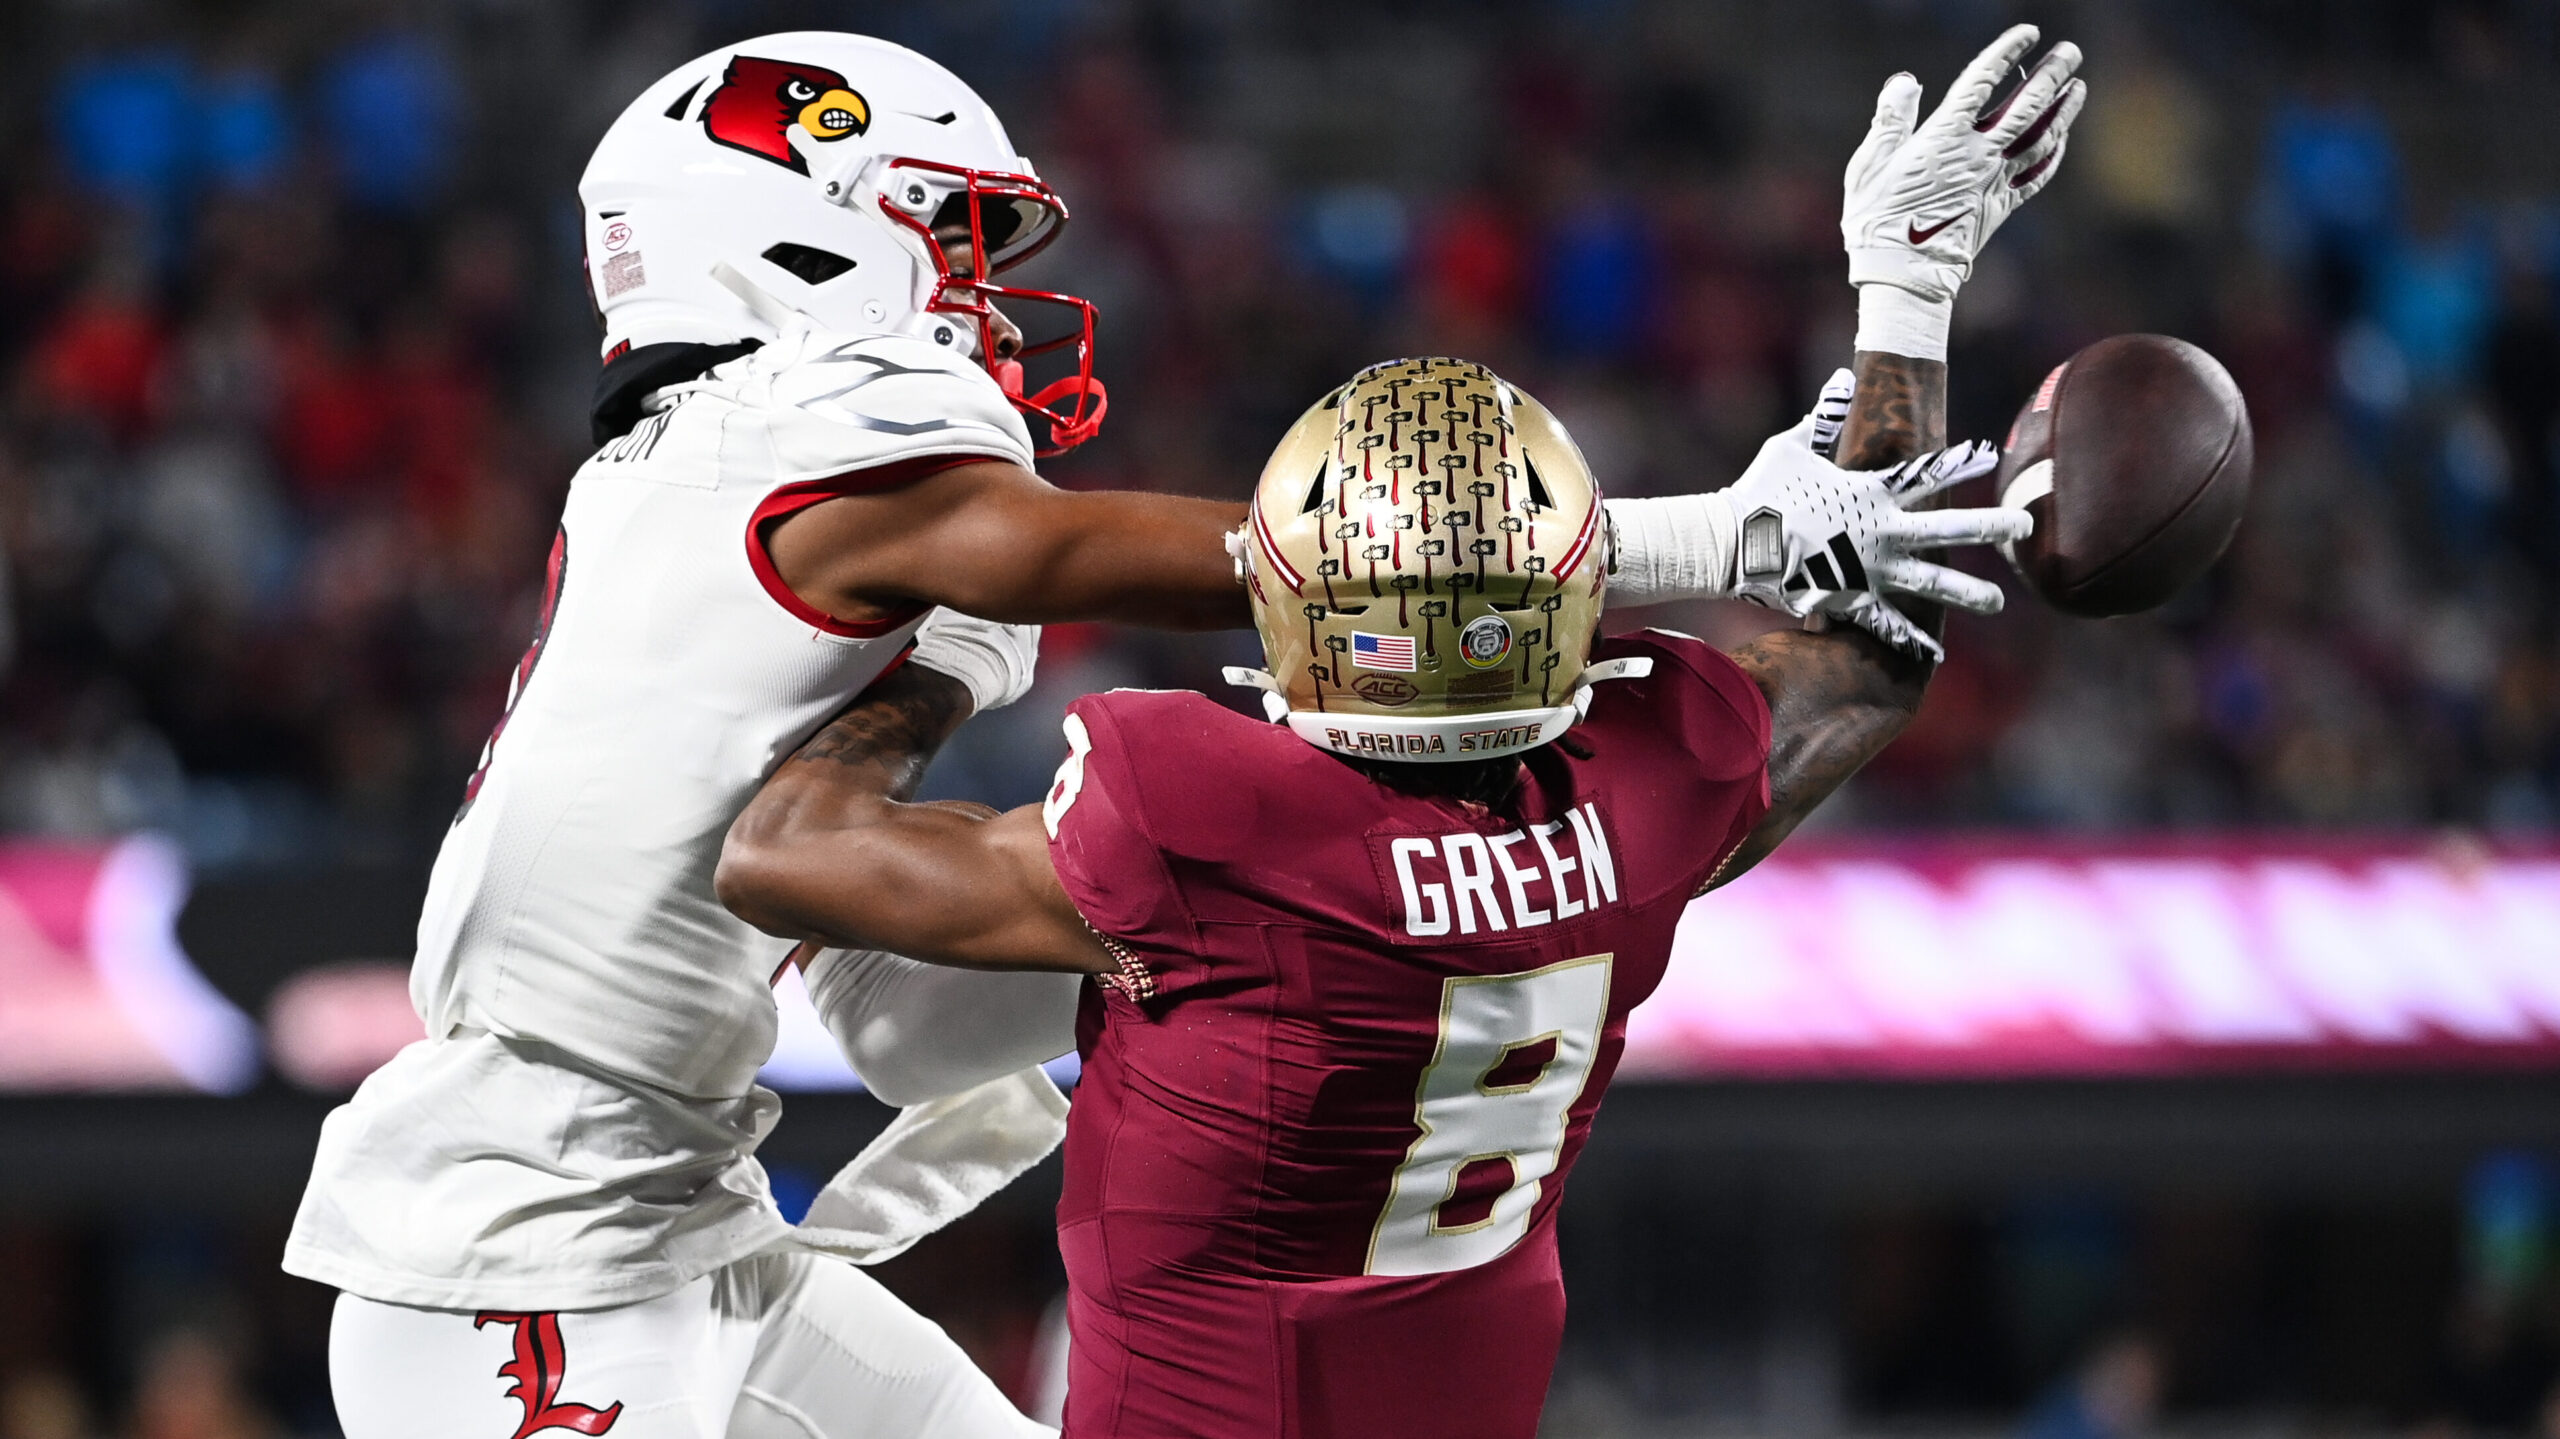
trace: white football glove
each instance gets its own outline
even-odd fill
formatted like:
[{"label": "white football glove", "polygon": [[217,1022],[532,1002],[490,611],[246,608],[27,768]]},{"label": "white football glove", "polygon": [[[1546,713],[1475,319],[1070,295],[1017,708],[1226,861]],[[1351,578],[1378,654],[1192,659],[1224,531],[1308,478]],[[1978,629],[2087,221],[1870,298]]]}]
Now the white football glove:
[{"label": "white football glove", "polygon": [[945,608],[935,610],[919,629],[910,661],[959,680],[971,693],[978,714],[1012,703],[1028,691],[1034,681],[1040,629],[1036,626],[1010,625],[979,619]]},{"label": "white football glove", "polygon": [[1903,506],[1994,469],[1999,451],[1985,442],[1968,442],[1877,471],[1843,471],[1828,460],[1855,389],[1850,371],[1840,370],[1828,382],[1814,411],[1795,427],[1767,441],[1740,479],[1720,495],[1731,504],[1738,526],[1734,595],[1798,617],[1819,613],[1849,621],[1904,651],[1935,660],[1944,657],[1940,644],[1893,605],[1890,596],[1908,596],[1987,614],[2003,608],[2004,592],[1992,582],[1913,557],[1912,550],[2015,541],[2032,532],[2033,518],[2021,508],[1908,511]]},{"label": "white football glove", "polygon": [[2086,101],[2086,83],[2074,78],[2082,54],[2070,41],[2054,45],[1997,110],[1981,113],[2005,75],[2034,48],[2040,33],[2033,25],[2015,25],[1973,60],[1924,122],[1920,119],[1921,83],[1909,73],[1897,73],[1884,84],[1869,133],[1847,167],[1842,225],[1852,284],[1892,286],[1934,306],[1949,307],[1985,243],[2014,210],[2048,183],[2058,168],[2072,124]]},{"label": "white football glove", "polygon": [[1904,512],[1903,505],[1993,469],[1998,451],[1987,444],[1963,444],[1878,471],[1843,471],[1829,460],[1854,395],[1854,376],[1842,369],[1828,381],[1812,414],[1788,431],[1767,441],[1743,476],[1727,489],[1705,494],[1605,501],[1612,534],[1609,605],[1628,607],[1679,600],[1738,596],[1799,617],[1817,613],[1846,620],[1915,655],[1941,658],[1940,645],[1893,606],[1887,595],[1904,594],[1989,614],[2002,608],[2003,595],[1996,584],[1912,557],[1911,550],[2015,540],[2032,532],[2032,518],[2021,508]]}]

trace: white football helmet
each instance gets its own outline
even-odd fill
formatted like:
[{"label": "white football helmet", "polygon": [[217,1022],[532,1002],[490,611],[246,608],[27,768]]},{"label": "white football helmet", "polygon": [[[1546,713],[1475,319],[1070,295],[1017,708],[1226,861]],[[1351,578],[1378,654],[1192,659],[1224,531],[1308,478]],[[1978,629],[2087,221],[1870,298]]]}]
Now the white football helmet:
[{"label": "white football helmet", "polygon": [[[981,359],[1028,417],[1050,422],[1053,454],[1088,439],[1102,420],[1106,399],[1092,372],[1094,307],[1078,297],[995,284],[992,278],[1046,248],[1069,217],[1065,205],[1014,149],[994,113],[970,87],[934,61],[894,43],[837,32],[799,32],[766,36],[713,52],[676,69],[633,100],[601,141],[580,181],[589,289],[603,325],[605,359],[651,343],[771,340],[793,310],[833,333],[910,335]],[[1070,327],[1025,353],[1072,348],[1076,372],[1028,396],[1019,359],[996,359],[989,319],[997,299],[1068,306]],[[966,225],[966,259],[944,252]]]}]

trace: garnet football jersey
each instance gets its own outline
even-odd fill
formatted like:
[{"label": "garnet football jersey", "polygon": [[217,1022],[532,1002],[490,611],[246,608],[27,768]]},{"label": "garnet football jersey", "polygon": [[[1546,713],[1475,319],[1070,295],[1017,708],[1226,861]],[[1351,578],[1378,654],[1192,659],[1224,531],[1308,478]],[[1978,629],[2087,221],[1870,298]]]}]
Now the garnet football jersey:
[{"label": "garnet football jersey", "polygon": [[1066,723],[1071,753],[1045,808],[1055,865],[1078,909],[1123,959],[1123,970],[1090,992],[1080,1028],[1085,1067],[1070,1119],[1059,1238],[1072,1286],[1067,1436],[1530,1436],[1534,1431],[1563,1324],[1554,1206],[1619,1057],[1626,1014],[1658,985],[1682,911],[1765,811],[1769,721],[1762,695],[1731,659],[1689,637],[1650,632],[1598,644],[1593,657],[1651,656],[1651,675],[1597,686],[1587,721],[1524,759],[1525,783],[1502,811],[1402,793],[1294,737],[1192,693],[1117,692],[1076,702]]}]

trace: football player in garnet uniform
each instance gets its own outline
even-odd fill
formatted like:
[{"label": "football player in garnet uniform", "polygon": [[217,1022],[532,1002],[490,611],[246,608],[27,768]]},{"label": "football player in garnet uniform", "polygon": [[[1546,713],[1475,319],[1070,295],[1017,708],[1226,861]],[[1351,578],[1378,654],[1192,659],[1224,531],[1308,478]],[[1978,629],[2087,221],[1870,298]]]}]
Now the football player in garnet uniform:
[{"label": "football player in garnet uniform", "polygon": [[[1655,985],[1685,902],[1754,862],[1910,720],[1939,652],[1940,603],[1996,610],[1997,587],[1912,557],[1910,550],[2023,535],[2024,513],[1903,508],[1991,462],[1980,447],[1912,457],[1945,444],[1945,341],[1955,293],[1991,231],[2053,176],[2084,95],[2075,47],[2058,44],[1995,106],[1994,91],[2038,39],[2019,26],[1982,53],[1925,119],[1913,77],[1892,76],[1848,172],[1842,224],[1861,313],[1851,378],[1724,492],[1603,504],[1569,438],[1532,400],[1475,366],[1440,360],[1378,367],[1319,403],[1275,453],[1229,546],[1265,642],[1268,726],[1186,694],[1117,694],[1081,700],[1068,719],[1068,757],[1045,805],[998,816],[973,806],[905,804],[931,753],[980,699],[920,649],[783,763],[730,830],[716,891],[741,917],[812,952],[892,951],[942,965],[1087,975],[1076,1028],[1087,1075],[1072,1117],[1060,1239],[1071,1277],[1069,1435],[1532,1434],[1561,1330],[1554,1205],[1617,1059],[1625,1012]],[[1592,642],[1604,585],[1613,604],[1738,595],[1827,627],[1769,634],[1725,656],[1677,635]],[[1165,587],[1172,537],[1137,525],[1139,571]],[[964,621],[976,653],[1028,657],[994,625]]]},{"label": "football player in garnet uniform", "polygon": [[[1572,440],[1540,404],[1478,365],[1428,358],[1367,369],[1303,415],[1267,465],[1236,544],[1269,668],[1230,673],[1265,690],[1266,723],[1189,692],[1120,691],[1076,701],[1065,722],[1068,755],[1045,802],[1000,815],[975,805],[898,802],[969,700],[959,685],[913,663],[882,681],[777,772],[732,828],[718,878],[721,897],[760,928],[819,944],[880,946],[939,964],[1089,973],[1078,1029],[1084,1076],[1069,1121],[1059,1239],[1070,1282],[1067,1436],[1532,1435],[1564,1323],[1554,1221],[1565,1181],[1616,1066],[1628,1011],[1656,988],[1687,902],[1755,862],[1910,718],[1930,666],[1858,629],[1770,634],[1729,654],[1668,631],[1596,639],[1609,559],[1601,500]],[[1842,483],[1843,511],[1866,517],[1837,550],[1770,543],[1782,592],[1898,561],[1869,534],[1982,541],[2027,529],[2018,510],[1905,512],[1902,505],[1989,469],[1989,446],[1963,445],[1870,473],[1834,471],[1819,458],[1852,405],[1844,371],[1813,418],[1771,443],[1729,496],[1746,517],[1811,474]],[[1936,436],[1940,403],[1910,362],[1862,354],[1872,384],[1897,403],[1865,408],[1849,442],[1870,453]]]}]

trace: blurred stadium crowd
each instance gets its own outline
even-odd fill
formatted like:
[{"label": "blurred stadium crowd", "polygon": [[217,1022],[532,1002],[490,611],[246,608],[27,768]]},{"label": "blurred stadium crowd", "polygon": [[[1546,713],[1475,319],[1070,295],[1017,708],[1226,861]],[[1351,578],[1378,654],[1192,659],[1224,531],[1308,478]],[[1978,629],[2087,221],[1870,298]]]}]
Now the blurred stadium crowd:
[{"label": "blurred stadium crowd", "polygon": [[[1605,1],[1484,6],[1013,3],[607,8],[472,1],[394,8],[62,2],[12,7],[0,227],[0,529],[10,576],[0,820],[21,833],[172,829],[206,862],[414,849],[432,838],[498,706],[562,487],[583,451],[583,391],[596,365],[580,304],[571,186],[586,146],[630,90],[719,30],[857,22],[943,56],[989,95],[1079,214],[1039,278],[1099,300],[1115,416],[1101,441],[1053,468],[1059,481],[1239,494],[1298,403],[1363,361],[1434,350],[1483,358],[1550,399],[1619,494],[1721,484],[1844,355],[1850,320],[1836,233],[1837,175],[1883,72],[1905,65],[1938,82],[2009,10],[1988,0],[1835,0],[1812,9]],[[2061,184],[2003,235],[1965,295],[1953,363],[1960,434],[1994,436],[2044,369],[2100,334],[2150,328],[2198,339],[2231,365],[2257,418],[2262,494],[2235,554],[2208,589],[2158,617],[2093,625],[2025,612],[1962,627],[1929,711],[1833,821],[2077,825],[2548,823],[2560,781],[2560,668],[2553,645],[2560,214],[2550,146],[2483,143],[2551,83],[2552,7],[2524,0],[2336,5],[2169,1],[2040,15],[2091,52],[2092,109]],[[1054,683],[1203,684],[1238,641],[1057,635]],[[984,742],[960,759],[980,793],[1028,793],[1054,745]],[[1721,636],[1756,616],[1679,616]]]}]

